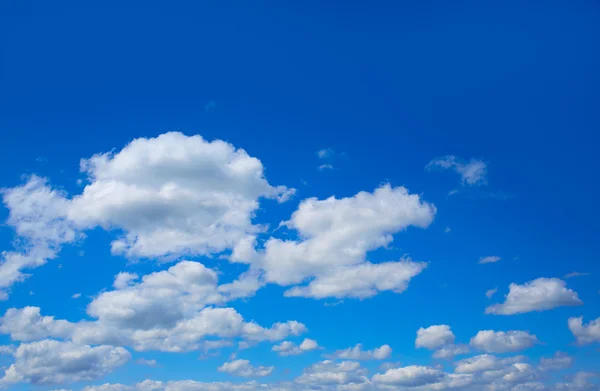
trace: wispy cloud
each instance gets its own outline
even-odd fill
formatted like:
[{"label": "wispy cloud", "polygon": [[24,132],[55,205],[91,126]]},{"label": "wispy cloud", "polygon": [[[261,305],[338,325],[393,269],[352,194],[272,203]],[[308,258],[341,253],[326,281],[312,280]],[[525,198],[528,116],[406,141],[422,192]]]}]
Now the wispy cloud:
[{"label": "wispy cloud", "polygon": [[333,169],[333,166],[330,164],[323,164],[318,167],[318,170],[322,171],[325,170],[329,170]]},{"label": "wispy cloud", "polygon": [[487,257],[482,257],[480,258],[478,263],[480,264],[495,263],[501,260],[501,257],[497,256],[485,256]]},{"label": "wispy cloud", "polygon": [[490,299],[497,293],[498,289],[497,287],[492,289],[487,290],[485,294],[488,299]]},{"label": "wispy cloud", "polygon": [[331,148],[324,148],[317,151],[317,155],[319,159],[330,159],[335,155],[335,151]]},{"label": "wispy cloud", "polygon": [[592,273],[584,272],[579,272],[576,271],[569,273],[564,276],[566,278],[570,278],[584,276],[588,276]]},{"label": "wispy cloud", "polygon": [[467,163],[453,155],[448,155],[441,157],[435,158],[429,162],[425,168],[429,171],[438,169],[445,170],[453,170],[461,176],[461,183],[468,186],[483,185],[487,184],[487,165],[483,160],[472,158]]}]

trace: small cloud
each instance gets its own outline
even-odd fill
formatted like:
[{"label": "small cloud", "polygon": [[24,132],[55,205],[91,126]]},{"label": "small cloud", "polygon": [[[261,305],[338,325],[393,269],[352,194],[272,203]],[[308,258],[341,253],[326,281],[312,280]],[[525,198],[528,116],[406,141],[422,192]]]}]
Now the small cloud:
[{"label": "small cloud", "polygon": [[37,163],[43,164],[48,162],[47,158],[43,156],[39,156],[41,157],[37,157],[36,160]]},{"label": "small cloud", "polygon": [[29,291],[29,295],[32,296],[34,295],[34,292],[33,291]]},{"label": "small cloud", "polygon": [[456,189],[451,190],[448,194],[448,196],[451,196],[457,194],[459,191]]},{"label": "small cloud", "polygon": [[330,164],[322,164],[324,165],[320,165],[318,168],[320,171],[333,169],[333,166]]},{"label": "small cloud", "polygon": [[63,267],[62,264],[58,264],[57,267],[57,268],[61,269]]},{"label": "small cloud", "polygon": [[157,361],[155,359],[147,360],[143,358],[139,358],[141,359],[136,360],[136,363],[140,365],[144,365],[152,367],[154,367],[157,365]]},{"label": "small cloud", "polygon": [[331,307],[339,305],[343,303],[343,300],[337,300],[339,301],[331,302],[326,302],[325,301],[324,306],[329,307]]},{"label": "small cloud", "polygon": [[585,276],[588,276],[592,273],[584,272],[579,272],[576,271],[569,273],[564,276],[565,278],[569,278]]},{"label": "small cloud", "polygon": [[205,112],[214,112],[217,106],[217,105],[216,101],[212,100],[211,100],[204,106]]},{"label": "small cloud", "polygon": [[448,156],[439,157],[432,160],[426,165],[425,169],[429,171],[436,170],[453,170],[461,176],[461,184],[464,186],[487,185],[487,165],[483,160],[472,158],[467,162],[453,155],[446,155]]},{"label": "small cloud", "polygon": [[331,148],[325,148],[318,151],[317,150],[317,155],[319,159],[330,159],[335,155],[335,151]]},{"label": "small cloud", "polygon": [[72,295],[71,298],[76,299],[80,298],[81,297],[81,293],[76,293]]},{"label": "small cloud", "polygon": [[495,263],[501,260],[501,257],[497,256],[487,256],[485,257],[481,257],[478,263],[481,264],[491,263]]},{"label": "small cloud", "polygon": [[81,179],[77,179],[76,182],[77,185],[80,186],[83,184],[83,180],[80,178]]},{"label": "small cloud", "polygon": [[486,291],[486,293],[485,294],[488,299],[490,299],[497,293],[498,289],[497,287]]},{"label": "small cloud", "polygon": [[85,254],[84,250],[80,250],[78,253],[78,255],[82,257],[82,256],[86,255]]},{"label": "small cloud", "polygon": [[449,227],[446,227],[444,231],[444,233],[449,233],[453,230]]}]

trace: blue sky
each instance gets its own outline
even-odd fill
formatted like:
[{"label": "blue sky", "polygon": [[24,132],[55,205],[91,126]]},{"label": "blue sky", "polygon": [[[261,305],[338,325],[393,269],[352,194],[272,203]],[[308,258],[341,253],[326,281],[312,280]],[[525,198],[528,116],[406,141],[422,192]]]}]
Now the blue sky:
[{"label": "blue sky", "polygon": [[228,390],[599,390],[600,328],[598,165],[600,88],[599,11],[594,2],[372,2],[131,2],[19,1],[0,4],[0,182],[2,201],[0,235],[0,386],[13,390],[157,391]]}]

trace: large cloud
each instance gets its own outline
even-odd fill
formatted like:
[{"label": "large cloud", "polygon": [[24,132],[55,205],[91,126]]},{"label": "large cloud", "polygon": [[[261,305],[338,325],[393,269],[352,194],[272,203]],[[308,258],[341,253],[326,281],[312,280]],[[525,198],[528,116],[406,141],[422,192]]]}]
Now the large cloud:
[{"label": "large cloud", "polygon": [[24,382],[35,384],[60,383],[94,380],[125,364],[131,357],[128,351],[120,347],[102,346],[94,347],[47,339],[35,342],[21,344],[14,354],[15,361],[6,371],[4,377],[0,380],[0,384],[10,384]]},{"label": "large cloud", "polygon": [[133,141],[119,152],[99,154],[81,161],[81,168],[88,176],[90,181],[81,194],[75,197],[69,209],[69,218],[81,227],[90,228],[99,225],[106,229],[122,229],[125,235],[112,243],[112,251],[134,257],[157,257],[188,254],[207,254],[219,252],[233,247],[248,234],[258,232],[261,228],[252,224],[251,220],[257,208],[260,196],[284,200],[294,192],[283,186],[273,187],[265,180],[263,163],[241,150],[221,140],[209,142],[198,135],[189,137],[180,133],[170,132],[151,139],[140,138]]},{"label": "large cloud", "polygon": [[535,311],[543,311],[562,306],[577,306],[583,304],[576,292],[566,287],[566,283],[562,280],[555,278],[539,278],[521,285],[513,283],[509,285],[509,293],[505,296],[505,302],[501,304],[497,304],[487,307],[485,312],[488,314],[507,315],[517,314]]},{"label": "large cloud", "polygon": [[477,349],[490,353],[498,353],[517,352],[532,347],[539,342],[536,336],[524,331],[509,331],[505,332],[501,331],[484,330],[478,332],[476,336],[471,339],[470,345]]},{"label": "large cloud", "polygon": [[568,322],[568,326],[573,335],[575,336],[579,344],[588,344],[596,342],[600,344],[600,318],[591,321],[587,324],[583,324],[583,317],[578,317],[576,318],[569,318]]},{"label": "large cloud", "polygon": [[435,207],[421,200],[418,195],[408,193],[405,188],[383,185],[372,193],[361,192],[352,197],[338,199],[333,197],[323,200],[311,198],[302,201],[290,220],[281,224],[298,232],[299,240],[268,239],[264,244],[264,248],[256,251],[252,241],[243,241],[234,249],[231,260],[250,263],[264,270],[266,281],[286,286],[300,284],[308,279],[312,279],[308,285],[294,287],[286,292],[286,296],[325,297],[370,297],[381,291],[403,292],[410,280],[424,269],[426,264],[406,259],[398,262],[370,263],[365,259],[368,252],[391,244],[394,234],[410,226],[427,227],[435,216]]},{"label": "large cloud", "polygon": [[251,341],[280,341],[291,335],[299,335],[306,331],[306,326],[296,321],[277,323],[267,329],[253,322],[246,322],[240,314],[232,308],[215,307],[214,304],[223,304],[232,298],[230,292],[221,288],[232,284],[218,285],[217,273],[198,262],[181,261],[168,269],[143,276],[139,281],[133,282],[129,278],[127,284],[116,284],[119,288],[102,292],[88,305],[87,312],[95,321],[82,321],[75,323],[40,315],[40,308],[28,307],[21,309],[9,309],[0,321],[0,331],[11,335],[13,339],[25,341],[47,337],[69,339],[82,344],[103,344],[130,346],[137,350],[185,351],[199,349],[204,342],[216,338],[239,338]]}]

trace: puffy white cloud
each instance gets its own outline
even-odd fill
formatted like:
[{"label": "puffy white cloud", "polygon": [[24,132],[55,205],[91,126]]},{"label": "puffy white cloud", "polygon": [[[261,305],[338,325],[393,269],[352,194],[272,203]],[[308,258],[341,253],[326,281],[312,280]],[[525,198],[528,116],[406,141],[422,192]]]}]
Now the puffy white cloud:
[{"label": "puffy white cloud", "polygon": [[446,345],[454,344],[455,336],[448,325],[434,325],[426,328],[420,328],[417,332],[417,337],[414,345],[418,348],[426,348],[431,350],[440,348]]},{"label": "puffy white cloud", "polygon": [[[285,240],[271,238],[265,242],[264,249],[257,254],[245,250],[246,261],[258,264],[265,272],[267,281],[283,285],[292,285],[302,283],[306,278],[316,277],[313,287],[292,291],[294,295],[306,294],[325,289],[325,283],[319,283],[320,278],[338,284],[334,274],[342,273],[350,278],[359,272],[365,272],[370,280],[366,287],[359,279],[354,279],[361,291],[367,291],[369,296],[375,289],[403,290],[410,279],[415,273],[415,265],[409,263],[395,268],[391,265],[367,265],[362,269],[351,268],[365,263],[367,252],[389,244],[393,241],[393,234],[410,226],[427,227],[433,219],[435,212],[434,206],[422,201],[418,195],[411,194],[403,187],[394,188],[389,185],[383,185],[372,193],[361,192],[352,197],[338,199],[333,197],[323,200],[312,198],[303,200],[289,221],[282,224],[298,232],[301,240]],[[319,296],[330,295],[345,296],[353,292],[349,287],[339,290],[334,287]],[[401,276],[389,278],[379,285],[375,284],[381,276],[381,270],[393,271]],[[245,261],[234,255],[233,260]]]},{"label": "puffy white cloud", "polygon": [[113,282],[113,287],[117,289],[122,289],[128,286],[133,282],[139,278],[139,277],[136,273],[120,272],[115,277],[114,284]]},{"label": "puffy white cloud", "polygon": [[390,346],[386,344],[372,350],[362,350],[362,344],[358,344],[353,347],[337,351],[333,353],[332,357],[341,359],[358,360],[383,360],[389,358],[392,352],[392,350]]},{"label": "puffy white cloud", "polygon": [[198,262],[181,261],[168,269],[143,276],[139,282],[129,284],[121,288],[100,293],[87,307],[88,314],[97,320],[73,323],[48,316],[40,316],[40,308],[9,309],[0,321],[0,332],[10,334],[12,339],[28,341],[48,337],[70,339],[81,344],[106,344],[120,346],[130,346],[139,351],[152,350],[171,351],[175,352],[200,349],[213,338],[225,339],[240,338],[250,341],[280,341],[292,335],[300,335],[306,331],[306,326],[296,321],[277,323],[267,329],[253,322],[246,322],[238,312],[231,308],[214,308],[212,304],[223,303],[230,299],[229,292],[219,292],[217,273]]},{"label": "puffy white cloud", "polygon": [[536,336],[524,331],[502,331],[484,330],[478,332],[476,336],[471,339],[470,345],[477,349],[490,353],[498,353],[517,352],[532,347],[539,342]]},{"label": "puffy white cloud", "polygon": [[262,377],[270,375],[275,368],[272,366],[261,366],[255,367],[247,360],[240,359],[222,364],[217,371],[229,373],[237,376],[250,377]]},{"label": "puffy white cloud", "polygon": [[573,362],[573,358],[565,353],[561,352],[556,352],[554,356],[548,358],[543,356],[540,360],[540,363],[538,367],[541,371],[555,371],[570,367]]},{"label": "puffy white cloud", "polygon": [[83,193],[73,198],[68,213],[69,219],[82,228],[91,228],[99,225],[106,229],[122,229],[125,235],[112,243],[112,252],[125,254],[131,257],[158,257],[190,254],[201,255],[216,253],[232,248],[249,234],[258,232],[261,228],[252,224],[251,220],[258,207],[258,199],[262,197],[274,198],[283,201],[294,192],[284,186],[273,187],[265,180],[263,163],[241,150],[221,140],[209,142],[198,135],[188,137],[178,132],[170,132],[154,138],[137,138],[120,151],[100,154],[81,161],[81,168],[88,176],[90,183],[84,188]]},{"label": "puffy white cloud", "polygon": [[598,342],[600,342],[600,317],[587,323],[588,324],[583,324],[583,317],[568,318],[568,326],[573,335],[575,336],[579,344],[588,344]]},{"label": "puffy white cloud", "polygon": [[314,340],[306,338],[298,345],[297,345],[290,341],[284,341],[277,345],[273,346],[272,351],[277,352],[281,356],[298,355],[308,351],[314,350],[319,348],[318,343]]},{"label": "puffy white cloud", "polygon": [[508,363],[513,363],[515,359],[499,360],[496,356],[485,354],[467,358],[459,361],[455,363],[455,373],[474,373],[493,370],[501,368],[504,365]]},{"label": "puffy white cloud", "polygon": [[56,320],[51,316],[40,316],[40,308],[36,307],[26,307],[21,309],[11,308],[7,310],[5,314],[0,320],[0,333],[5,334],[10,334],[12,340],[27,341],[32,341],[42,339],[49,337],[60,338],[66,338],[70,336],[74,329],[74,325],[68,321],[62,320]]},{"label": "puffy white cloud", "polygon": [[539,278],[521,285],[513,283],[509,285],[509,293],[505,296],[505,302],[501,304],[497,304],[487,307],[485,312],[488,314],[507,315],[517,314],[535,311],[543,311],[562,306],[577,306],[583,304],[576,292],[566,287],[566,283],[562,280],[555,278]]},{"label": "puffy white cloud", "polygon": [[458,173],[461,177],[462,184],[471,186],[476,185],[485,185],[487,182],[486,175],[487,177],[487,164],[481,160],[472,158],[471,160],[465,163],[460,159],[452,155],[445,156],[436,158],[430,161],[426,167],[427,170],[434,170],[438,169],[447,170],[452,170]]},{"label": "puffy white cloud", "polygon": [[125,364],[131,357],[129,352],[121,347],[80,345],[70,342],[63,342],[46,339],[39,341],[21,344],[14,353],[15,361],[6,371],[4,377],[0,380],[0,384],[10,384],[24,382],[35,384],[48,384],[95,380],[111,372],[116,368]]},{"label": "puffy white cloud", "polygon": [[449,359],[454,357],[454,356],[466,354],[470,351],[468,346],[460,344],[449,344],[435,351],[433,355],[434,358],[443,359]]},{"label": "puffy white cloud", "polygon": [[399,294],[406,290],[411,279],[422,272],[426,268],[427,264],[423,262],[415,262],[407,258],[397,262],[386,262],[374,264],[368,262],[357,265],[340,267],[327,274],[320,276],[313,280],[306,286],[297,286],[287,290],[284,294],[289,297],[303,297],[324,298],[331,297],[342,298],[346,297],[365,298],[373,296],[382,291],[391,291]]},{"label": "puffy white cloud", "polygon": [[15,283],[24,280],[28,275],[24,274],[24,270],[36,268],[55,258],[60,250],[63,244],[75,241],[77,237],[76,231],[66,217],[69,203],[63,192],[48,186],[45,179],[32,175],[25,184],[12,188],[0,189],[3,202],[9,213],[6,224],[14,228],[20,242],[18,248],[13,251],[5,251],[0,254],[0,299],[5,299],[9,296],[6,291]]},{"label": "puffy white cloud", "polygon": [[501,257],[497,256],[485,256],[487,257],[482,257],[480,258],[478,263],[480,264],[495,263],[501,260]]},{"label": "puffy white cloud", "polygon": [[325,386],[338,385],[359,384],[368,383],[367,373],[366,369],[362,368],[358,362],[352,361],[344,361],[337,363],[329,360],[325,360],[315,364],[305,369],[301,376],[298,377],[294,380],[299,384],[311,386]]},{"label": "puffy white cloud", "polygon": [[412,365],[407,367],[393,368],[388,370],[382,374],[377,374],[373,376],[373,381],[377,383],[409,387],[416,387],[439,382],[444,378],[445,374],[440,370],[428,367]]}]

